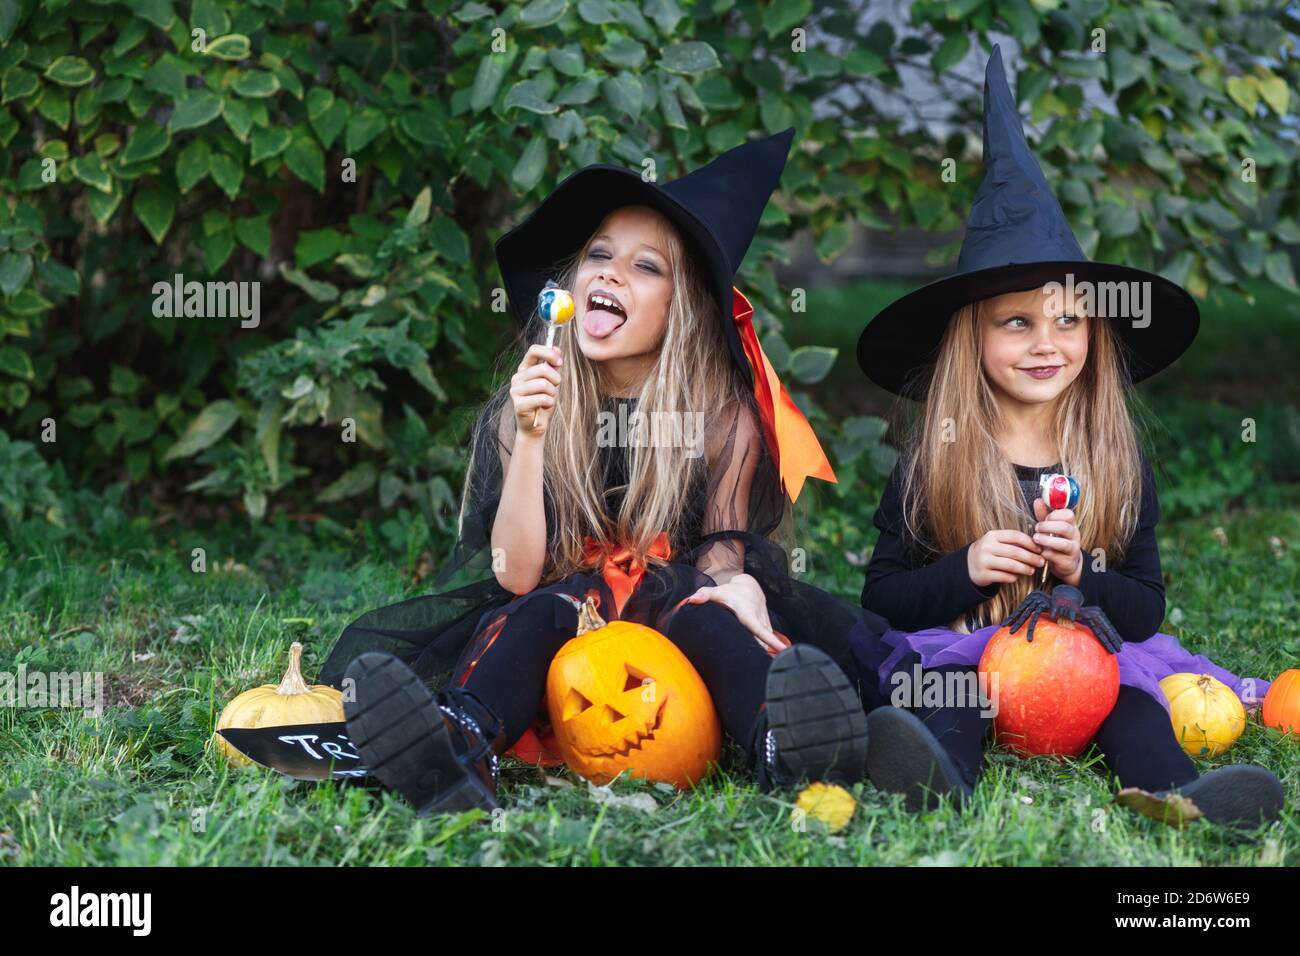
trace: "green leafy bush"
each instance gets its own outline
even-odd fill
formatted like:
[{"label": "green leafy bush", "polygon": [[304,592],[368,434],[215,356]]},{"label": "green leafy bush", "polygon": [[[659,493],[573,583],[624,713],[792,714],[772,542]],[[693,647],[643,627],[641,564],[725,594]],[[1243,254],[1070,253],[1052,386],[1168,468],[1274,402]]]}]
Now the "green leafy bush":
[{"label": "green leafy bush", "polygon": [[[13,438],[32,438],[46,417],[58,422],[59,441],[38,446],[81,487],[124,481],[164,498],[184,487],[235,498],[255,518],[279,498],[287,508],[351,501],[446,523],[463,459],[464,406],[483,397],[511,325],[492,259],[492,241],[568,172],[597,160],[673,178],[758,131],[798,127],[798,146],[742,273],[766,349],[794,387],[816,385],[836,359],[834,350],[786,347],[779,332],[797,297],[774,278],[789,237],[805,229],[827,262],[847,248],[852,227],[956,230],[979,177],[977,84],[962,79],[957,65],[989,48],[989,32],[1013,36],[1026,51],[1011,61],[1040,155],[1087,252],[1101,259],[1158,267],[1196,292],[1258,276],[1295,289],[1286,247],[1299,241],[1294,138],[1294,15],[1244,1],[1203,7],[1052,0],[951,0],[913,3],[905,30],[858,4],[713,0],[534,0],[521,4],[332,0],[0,1],[0,407]],[[164,306],[174,279],[259,284],[259,315],[184,315]],[[909,72],[930,77],[957,107],[950,136],[911,122]]]},{"label": "green leafy bush", "polygon": [[0,430],[0,515],[4,520],[6,529],[11,535],[25,520],[38,515],[53,525],[62,526],[64,521],[58,493],[55,486],[56,478],[50,465],[43,460],[30,442],[12,440]]}]

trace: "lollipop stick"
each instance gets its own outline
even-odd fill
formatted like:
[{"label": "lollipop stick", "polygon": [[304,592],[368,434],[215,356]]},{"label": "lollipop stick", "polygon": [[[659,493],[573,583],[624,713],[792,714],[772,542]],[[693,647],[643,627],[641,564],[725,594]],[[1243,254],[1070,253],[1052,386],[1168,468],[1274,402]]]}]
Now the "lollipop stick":
[{"label": "lollipop stick", "polygon": [[[553,347],[554,338],[556,327],[554,324],[549,324],[546,344],[547,348]],[[531,428],[536,428],[540,411],[540,407],[535,410],[531,426]]]},{"label": "lollipop stick", "polygon": [[[1049,572],[1050,564],[1045,557],[1045,562],[1041,570],[1038,587],[1041,591],[1046,588]],[[1050,505],[1048,505],[1044,497],[1044,504],[1050,511]],[[1046,535],[1055,536],[1045,532]]]},{"label": "lollipop stick", "polygon": [[[1046,476],[1040,477],[1041,499],[1050,514],[1052,506],[1049,502],[1049,487],[1054,487],[1059,495],[1064,489],[1065,497],[1063,507],[1078,507],[1080,493],[1077,481],[1072,476],[1055,474]],[[1038,588],[1043,590],[1046,586],[1050,564],[1045,562],[1042,569]],[[1057,537],[1057,535],[1045,532],[1048,536]]]}]

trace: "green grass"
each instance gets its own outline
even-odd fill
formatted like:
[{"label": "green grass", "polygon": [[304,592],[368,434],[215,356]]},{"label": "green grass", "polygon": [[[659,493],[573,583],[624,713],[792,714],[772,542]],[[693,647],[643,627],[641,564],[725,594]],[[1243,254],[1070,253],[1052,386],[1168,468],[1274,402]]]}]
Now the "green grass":
[{"label": "green grass", "polygon": [[[319,550],[309,536],[209,536],[210,565],[224,564],[227,554],[248,566],[191,574],[188,539],[156,551],[124,535],[114,548],[71,553],[53,550],[22,558],[0,550],[0,668],[101,670],[107,675],[109,710],[96,720],[73,710],[0,709],[0,861],[12,864],[392,864],[515,863],[566,864],[744,864],[1295,865],[1300,858],[1300,745],[1252,722],[1229,758],[1265,764],[1281,776],[1289,798],[1284,818],[1244,842],[1208,824],[1177,832],[1111,804],[1112,784],[1092,760],[1068,766],[989,751],[989,768],[970,807],[916,817],[866,783],[858,786],[859,809],[846,831],[830,836],[816,822],[801,830],[791,825],[792,795],[760,795],[731,752],[727,771],[688,795],[628,780],[600,792],[567,773],[549,779],[536,769],[506,763],[502,814],[496,820],[477,814],[419,818],[399,798],[362,786],[298,783],[255,768],[232,772],[209,746],[212,727],[224,702],[248,687],[278,678],[291,640],[304,642],[309,677],[343,626],[362,610],[413,592],[408,574],[359,547]],[[1300,662],[1294,614],[1300,518],[1292,508],[1213,514],[1162,525],[1161,544],[1169,586],[1170,630],[1227,667],[1268,677]],[[833,545],[860,548],[862,518],[826,511],[816,534],[839,524]],[[838,560],[819,583],[853,597],[860,573]]]}]

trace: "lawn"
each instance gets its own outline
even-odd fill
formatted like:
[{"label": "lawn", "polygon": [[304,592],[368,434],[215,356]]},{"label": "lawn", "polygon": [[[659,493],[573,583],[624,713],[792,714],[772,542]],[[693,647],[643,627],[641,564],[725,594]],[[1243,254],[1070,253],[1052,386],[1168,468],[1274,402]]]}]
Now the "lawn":
[{"label": "lawn", "polygon": [[[229,770],[210,745],[211,729],[223,704],[241,690],[279,677],[290,641],[303,641],[309,678],[343,625],[362,610],[426,587],[360,538],[322,541],[336,532],[285,526],[164,539],[137,518],[98,545],[37,551],[24,557],[0,549],[0,670],[97,670],[105,673],[109,707],[99,719],[69,709],[0,709],[0,860],[10,864],[741,864],[1295,865],[1300,858],[1300,744],[1252,723],[1229,757],[1267,765],[1282,777],[1289,798],[1284,818],[1245,842],[1204,824],[1180,833],[1111,804],[1112,786],[1093,759],[1067,766],[990,751],[990,766],[971,807],[915,817],[865,782],[858,788],[859,808],[848,828],[831,836],[815,821],[802,828],[792,824],[792,794],[761,795],[730,752],[726,771],[690,794],[623,780],[602,791],[566,773],[550,778],[532,767],[505,764],[502,813],[420,818],[398,798],[364,786],[299,783],[259,769]],[[1300,662],[1300,642],[1294,622],[1300,519],[1293,508],[1258,508],[1165,522],[1159,535],[1170,592],[1166,628],[1229,667],[1268,677]],[[823,511],[819,526],[853,527],[845,543],[858,548],[863,516]],[[840,561],[822,584],[853,598],[856,572]],[[209,571],[190,572],[190,549],[208,548]]]},{"label": "lawn", "polygon": [[[244,689],[279,678],[292,640],[305,644],[304,671],[310,679],[344,625],[366,609],[430,589],[429,569],[450,547],[445,533],[392,517],[383,522],[290,521],[281,510],[253,531],[244,522],[183,529],[173,512],[141,500],[128,518],[112,490],[78,506],[88,516],[62,545],[30,530],[20,547],[0,536],[0,669],[102,671],[109,707],[98,719],[70,709],[0,708],[0,862],[15,864],[422,864],[426,863],[1223,865],[1300,863],[1300,744],[1253,723],[1226,759],[1264,764],[1281,776],[1289,798],[1283,819],[1244,842],[1204,824],[1180,833],[1111,804],[1112,784],[1092,757],[1070,766],[989,751],[990,767],[969,807],[917,818],[863,782],[856,816],[838,835],[792,823],[793,794],[759,795],[734,750],[727,753],[723,773],[689,795],[625,780],[599,790],[564,772],[554,776],[506,761],[501,815],[419,818],[400,800],[367,786],[300,783],[254,768],[233,772],[213,752],[210,733],[223,704]],[[1291,365],[1300,299],[1260,286],[1253,305],[1217,294],[1204,309],[1201,336],[1185,358],[1142,389],[1164,518],[1158,530],[1168,598],[1165,630],[1234,671],[1267,678],[1300,664],[1300,633],[1295,624],[1300,538],[1300,382]],[[796,542],[807,551],[809,580],[856,602],[874,535],[869,517],[883,476],[863,473],[858,481],[804,492]],[[838,346],[841,356],[814,396],[831,417],[888,412],[888,397],[864,384],[852,354],[861,322],[908,287],[895,283],[865,283],[815,293],[790,342]],[[1244,417],[1258,421],[1257,442],[1239,440]],[[207,572],[191,571],[192,551],[206,549]],[[1240,335],[1245,310],[1251,310],[1251,336]]]}]

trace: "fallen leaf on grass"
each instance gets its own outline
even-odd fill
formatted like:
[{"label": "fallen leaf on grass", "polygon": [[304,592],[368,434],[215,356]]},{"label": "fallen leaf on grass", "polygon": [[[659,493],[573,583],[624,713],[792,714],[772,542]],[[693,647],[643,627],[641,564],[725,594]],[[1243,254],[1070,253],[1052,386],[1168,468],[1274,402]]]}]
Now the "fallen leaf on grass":
[{"label": "fallen leaf on grass", "polygon": [[212,569],[217,574],[225,573],[242,574],[246,574],[249,570],[247,566],[241,563],[237,562],[231,557],[227,557],[224,563],[218,562],[213,564]]},{"label": "fallen leaf on grass", "polygon": [[1115,801],[1141,814],[1176,827],[1181,828],[1201,817],[1202,813],[1192,800],[1182,795],[1174,793],[1161,797],[1136,787],[1122,789],[1116,796]]},{"label": "fallen leaf on grass", "polygon": [[190,627],[196,627],[204,622],[204,617],[200,615],[186,615],[177,619],[177,625],[171,636],[173,642],[185,644],[199,641],[202,636]]},{"label": "fallen leaf on grass", "polygon": [[797,799],[797,808],[809,816],[824,823],[832,834],[846,827],[856,811],[856,802],[851,794],[841,786],[818,783],[813,783],[802,791]]},{"label": "fallen leaf on grass", "polygon": [[1283,856],[1280,849],[1279,842],[1275,839],[1266,839],[1258,857],[1258,864],[1262,866],[1278,866],[1282,864]]},{"label": "fallen leaf on grass", "polygon": [[916,865],[920,867],[955,867],[963,864],[963,859],[961,855],[951,849],[947,849],[934,856],[923,856],[917,860]]},{"label": "fallen leaf on grass", "polygon": [[635,793],[624,796],[615,793],[607,787],[598,787],[593,784],[589,783],[589,794],[594,802],[606,804],[611,806],[637,810],[648,813],[654,813],[659,809],[659,805],[649,793],[643,792]]}]

